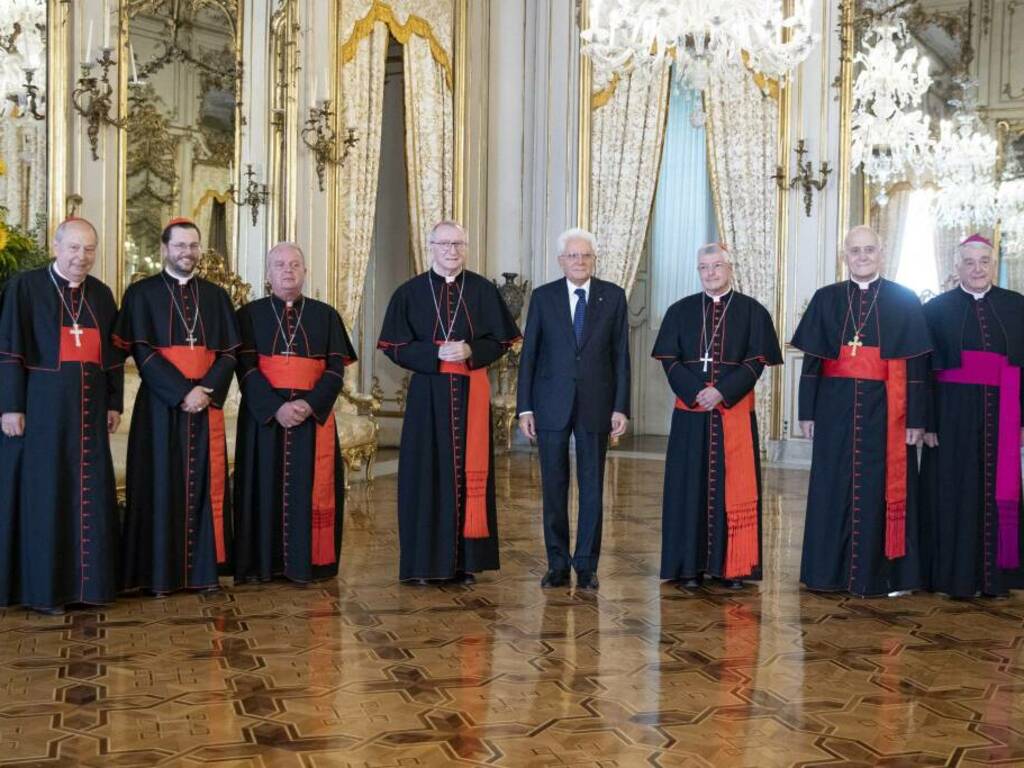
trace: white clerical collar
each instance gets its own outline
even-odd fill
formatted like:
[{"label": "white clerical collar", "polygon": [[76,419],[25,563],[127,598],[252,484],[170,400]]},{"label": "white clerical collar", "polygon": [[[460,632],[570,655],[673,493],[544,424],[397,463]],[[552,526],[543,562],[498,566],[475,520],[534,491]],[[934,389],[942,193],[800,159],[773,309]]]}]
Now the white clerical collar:
[{"label": "white clerical collar", "polygon": [[574,296],[577,289],[582,289],[585,291],[585,295],[589,296],[591,285],[591,278],[588,278],[583,285],[578,286],[566,277],[567,287],[570,297]]},{"label": "white clerical collar", "polygon": [[962,290],[977,301],[983,299],[991,289],[991,284],[983,291],[979,292],[973,291],[966,287],[961,281],[960,286],[961,290]]},{"label": "white clerical collar", "polygon": [[194,272],[186,277],[181,277],[174,273],[167,267],[163,271],[180,285],[187,285],[194,275]]},{"label": "white clerical collar", "polygon": [[456,280],[463,270],[461,269],[456,273],[450,276],[442,274],[437,268],[436,265],[432,265],[431,270],[440,277],[444,279],[446,283],[452,283]]},{"label": "white clerical collar", "polygon": [[52,266],[53,270],[57,276],[61,278],[67,282],[71,288],[78,288],[85,281],[73,281],[62,273],[55,261]]},{"label": "white clerical collar", "polygon": [[731,293],[732,290],[731,287],[723,293],[718,295],[713,295],[705,291],[705,295],[709,298],[715,303],[719,303],[722,299],[726,297]]},{"label": "white clerical collar", "polygon": [[875,282],[880,278],[880,275],[876,275],[876,276],[867,281],[861,281],[851,277],[851,281],[855,283],[861,290],[866,290]]}]

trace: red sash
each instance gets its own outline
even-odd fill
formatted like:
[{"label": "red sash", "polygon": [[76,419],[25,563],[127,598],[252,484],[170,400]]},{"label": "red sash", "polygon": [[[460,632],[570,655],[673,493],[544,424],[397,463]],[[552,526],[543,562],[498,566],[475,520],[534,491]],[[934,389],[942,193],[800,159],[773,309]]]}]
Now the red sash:
[{"label": "red sash", "polygon": [[[315,431],[315,452],[312,499],[312,565],[329,565],[336,562],[337,556],[335,549],[335,444],[336,428],[334,415],[332,411],[324,424],[317,424]],[[259,355],[258,367],[260,371],[274,389],[312,390],[325,371],[326,365],[323,360],[289,355]]]},{"label": "red sash", "polygon": [[[759,497],[751,420],[750,415],[755,410],[755,395],[752,391],[732,407],[728,408],[721,403],[715,408],[721,413],[724,444],[725,486],[725,504],[728,538],[726,550],[725,578],[737,578],[750,575],[759,562],[759,543],[757,513]],[[707,412],[703,408],[690,406],[677,397],[674,408],[692,412]]]},{"label": "red sash", "polygon": [[[209,481],[217,563],[226,563],[226,553],[224,523],[224,510],[226,467],[226,437],[223,410],[212,405],[207,410],[209,417]],[[216,357],[215,353],[202,346],[192,347],[182,345],[156,348],[159,353],[173,365],[182,375],[191,380],[197,381],[203,378],[215,361]]]},{"label": "red sash", "polygon": [[467,500],[463,534],[466,539],[488,538],[489,534],[487,518],[487,483],[489,471],[490,443],[490,387],[486,368],[470,369],[465,362],[441,361],[440,372],[444,374],[467,376],[469,380],[468,413],[466,429],[466,444],[465,463]]},{"label": "red sash", "polygon": [[823,376],[878,381],[885,381],[887,406],[886,447],[886,528],[885,555],[889,559],[901,558],[906,552],[906,475],[907,471],[906,430],[906,359],[883,360],[877,346],[861,346],[854,355],[851,347],[843,345],[838,360],[823,360]]},{"label": "red sash", "polygon": [[72,362],[101,364],[101,339],[98,329],[81,327],[75,333],[73,328],[64,326],[60,330],[60,363]]}]

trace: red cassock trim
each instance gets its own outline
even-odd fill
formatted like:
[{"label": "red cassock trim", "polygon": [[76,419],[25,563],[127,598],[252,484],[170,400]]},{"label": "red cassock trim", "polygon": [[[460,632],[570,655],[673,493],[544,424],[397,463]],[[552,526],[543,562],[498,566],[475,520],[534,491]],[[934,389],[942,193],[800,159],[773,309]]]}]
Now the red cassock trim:
[{"label": "red cassock trim", "polygon": [[838,360],[823,360],[822,376],[882,381],[886,384],[887,416],[886,453],[886,530],[885,551],[887,559],[896,559],[906,554],[905,532],[906,522],[907,471],[906,430],[906,359],[881,359],[879,346],[862,346],[855,355],[850,346],[842,346]]},{"label": "red cassock trim", "polygon": [[[76,334],[71,327],[63,326],[60,330],[60,363],[72,362],[101,364],[101,351],[102,347],[100,334],[97,328],[90,328],[80,327]],[[76,335],[78,335],[80,346],[76,344]]]},{"label": "red cassock trim", "polygon": [[[209,461],[209,483],[217,563],[221,564],[227,562],[224,524],[224,506],[227,462],[226,455],[226,437],[223,410],[211,405],[208,409]],[[191,380],[199,380],[203,378],[215,361],[216,355],[213,351],[201,346],[193,347],[182,345],[157,348],[157,352],[171,363],[182,375]]]},{"label": "red cassock trim", "polygon": [[[323,424],[317,424],[315,434],[315,450],[312,504],[312,565],[329,565],[336,562],[337,556],[335,549],[335,470],[334,455],[336,428],[334,415],[332,411]],[[260,355],[258,361],[259,370],[273,388],[308,391],[314,388],[326,369],[324,360],[288,355]]]},{"label": "red cassock trim", "polygon": [[465,362],[451,362],[445,361],[440,363],[440,373],[445,374],[467,376],[469,380],[468,411],[467,419],[465,464],[466,480],[466,511],[463,532],[464,538],[487,538],[489,534],[487,515],[487,482],[489,473],[490,435],[490,387],[486,368],[469,369]]}]

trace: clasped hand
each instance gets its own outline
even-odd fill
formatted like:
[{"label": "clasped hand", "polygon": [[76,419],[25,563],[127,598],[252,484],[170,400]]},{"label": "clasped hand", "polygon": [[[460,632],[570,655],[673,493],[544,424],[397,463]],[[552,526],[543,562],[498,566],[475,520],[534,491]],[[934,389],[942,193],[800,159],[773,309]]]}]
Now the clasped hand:
[{"label": "clasped hand", "polygon": [[211,399],[210,395],[213,390],[197,385],[188,393],[182,402],[180,409],[187,413],[198,413],[206,409],[211,404]]},{"label": "clasped hand", "polygon": [[312,415],[312,409],[306,401],[301,399],[284,403],[280,406],[275,415],[276,421],[283,427],[287,429],[293,428],[299,426]]},{"label": "clasped hand", "polygon": [[438,358],[443,361],[450,362],[459,362],[467,360],[471,357],[472,351],[469,345],[462,341],[448,341],[440,345],[438,351]]}]

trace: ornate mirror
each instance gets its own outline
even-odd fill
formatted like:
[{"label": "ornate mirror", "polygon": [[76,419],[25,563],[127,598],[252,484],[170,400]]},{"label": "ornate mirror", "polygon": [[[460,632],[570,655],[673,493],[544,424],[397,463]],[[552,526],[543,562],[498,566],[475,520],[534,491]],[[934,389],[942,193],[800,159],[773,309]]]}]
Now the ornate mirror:
[{"label": "ornate mirror", "polygon": [[48,195],[46,95],[47,77],[47,0],[5,0],[0,19],[0,286],[13,271],[33,266],[45,258],[47,231],[47,199]]},{"label": "ornate mirror", "polygon": [[216,252],[233,265],[237,211],[227,191],[237,176],[238,135],[240,115],[239,92],[241,77],[239,0],[127,0],[122,3],[122,59],[128,62],[127,115],[123,164],[124,182],[123,285],[137,274],[150,274],[160,267],[159,236],[165,221],[180,214],[192,218],[201,229],[205,248]]},{"label": "ornate mirror", "polygon": [[844,0],[849,23],[844,49],[851,76],[842,84],[845,115],[851,130],[847,159],[850,167],[847,215],[849,224],[867,223],[880,233],[886,250],[885,275],[904,284],[926,299],[952,284],[955,247],[964,234],[962,226],[949,226],[936,209],[938,198],[936,168],[930,161],[933,142],[939,139],[943,121],[951,128],[960,119],[976,120],[979,127],[987,125],[983,111],[977,110],[977,67],[972,40],[972,5],[966,1],[913,0],[909,2],[880,2],[876,0]]},{"label": "ornate mirror", "polygon": [[269,241],[294,240],[295,203],[294,179],[297,132],[297,80],[299,68],[298,37],[301,29],[297,20],[297,0],[282,0],[271,19],[270,34],[271,79],[269,85],[269,160],[270,164],[269,185],[276,193],[269,199]]}]

